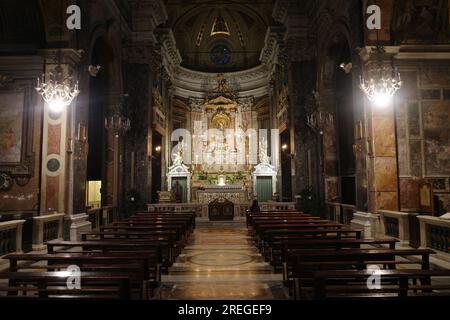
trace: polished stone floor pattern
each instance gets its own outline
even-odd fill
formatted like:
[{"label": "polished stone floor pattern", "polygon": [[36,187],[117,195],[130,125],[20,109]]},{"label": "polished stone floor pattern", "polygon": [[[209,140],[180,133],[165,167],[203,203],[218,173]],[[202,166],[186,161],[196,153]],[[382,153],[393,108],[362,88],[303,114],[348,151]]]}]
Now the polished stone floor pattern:
[{"label": "polished stone floor pattern", "polygon": [[163,276],[161,293],[159,298],[166,299],[200,300],[220,300],[224,299],[239,300],[251,300],[286,299],[288,294],[282,284],[282,276],[273,272],[272,268],[263,258],[252,244],[245,225],[245,220],[240,219],[230,222],[213,222],[199,219],[195,231],[191,236],[187,245],[174,264],[169,270],[169,274]]}]

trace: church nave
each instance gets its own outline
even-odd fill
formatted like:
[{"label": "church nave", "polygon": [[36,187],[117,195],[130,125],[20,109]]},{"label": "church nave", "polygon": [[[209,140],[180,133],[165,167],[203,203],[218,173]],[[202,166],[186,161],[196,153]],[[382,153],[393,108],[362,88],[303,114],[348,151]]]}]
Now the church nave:
[{"label": "church nave", "polygon": [[161,299],[174,299],[189,300],[193,299],[220,300],[238,299],[249,300],[286,299],[288,296],[282,283],[282,275],[273,273],[273,268],[258,252],[249,235],[243,219],[237,219],[231,222],[210,222],[205,219],[197,219],[196,229],[175,263],[169,270],[169,274],[162,276]]}]

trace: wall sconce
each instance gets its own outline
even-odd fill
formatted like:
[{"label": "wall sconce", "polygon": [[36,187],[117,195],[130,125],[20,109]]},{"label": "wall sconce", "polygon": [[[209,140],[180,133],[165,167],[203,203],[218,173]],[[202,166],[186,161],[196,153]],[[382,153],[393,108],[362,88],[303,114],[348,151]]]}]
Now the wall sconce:
[{"label": "wall sconce", "polygon": [[362,146],[359,144],[353,144],[353,151],[355,158],[357,155],[357,153],[361,153],[362,151]]},{"label": "wall sconce", "polygon": [[87,130],[86,126],[85,126],[80,123],[79,122],[76,136],[77,141],[85,143],[86,141],[87,143]]},{"label": "wall sconce", "polygon": [[155,149],[155,151],[159,153],[161,150],[161,146],[156,146]]},{"label": "wall sconce", "polygon": [[281,151],[286,151],[288,149],[288,145],[287,144],[283,144],[281,148],[283,150]]},{"label": "wall sconce", "polygon": [[369,138],[366,142],[367,142],[367,152],[369,156],[371,156],[375,153],[374,152],[373,140]]},{"label": "wall sconce", "polygon": [[74,142],[72,138],[68,138],[67,141],[66,152],[70,154],[74,153],[73,152],[74,146]]},{"label": "wall sconce", "polygon": [[363,125],[361,120],[360,120],[356,123],[355,128],[355,136],[356,140],[357,140],[363,139]]}]

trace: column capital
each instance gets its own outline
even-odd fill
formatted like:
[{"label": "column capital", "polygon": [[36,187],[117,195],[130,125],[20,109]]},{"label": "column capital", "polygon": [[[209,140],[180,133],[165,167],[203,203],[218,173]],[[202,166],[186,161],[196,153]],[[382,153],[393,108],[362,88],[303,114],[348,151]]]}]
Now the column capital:
[{"label": "column capital", "polygon": [[51,48],[49,49],[38,50],[38,55],[45,59],[47,63],[52,64],[57,64],[59,63],[69,65],[74,67],[82,62],[84,52],[82,50],[78,50],[71,48]]}]

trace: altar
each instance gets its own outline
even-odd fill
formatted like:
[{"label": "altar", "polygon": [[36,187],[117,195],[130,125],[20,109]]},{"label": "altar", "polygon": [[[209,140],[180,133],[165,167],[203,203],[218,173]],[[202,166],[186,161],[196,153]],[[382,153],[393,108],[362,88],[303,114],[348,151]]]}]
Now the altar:
[{"label": "altar", "polygon": [[[240,212],[240,207],[244,204],[249,204],[248,191],[241,186],[235,185],[226,185],[222,186],[218,185],[209,185],[197,190],[197,201],[202,207],[202,216],[210,216],[210,205],[215,202],[222,203],[232,203],[234,207],[234,212]],[[213,219],[216,220],[221,220],[219,219]]]},{"label": "altar", "polygon": [[172,135],[171,140],[174,144],[171,153],[172,166],[168,167],[167,178],[168,190],[173,192],[174,198],[182,198],[181,202],[192,204],[201,209],[203,217],[210,216],[211,204],[217,204],[216,212],[227,211],[227,218],[232,211],[241,217],[254,198],[261,202],[273,199],[273,194],[277,192],[278,158],[276,151],[269,156],[269,150],[279,150],[279,135],[277,131],[269,131],[260,127],[257,111],[252,97],[240,97],[230,86],[224,78],[219,77],[217,88],[207,93],[204,98],[191,98],[190,103],[189,117],[186,124],[186,130],[175,130]]},{"label": "altar", "polygon": [[234,203],[245,203],[249,201],[248,196],[247,190],[245,190],[239,186],[232,186],[228,185],[224,186],[213,185],[207,186],[202,189],[197,190],[197,202],[201,204],[208,204],[213,201],[219,198],[223,198]]}]

